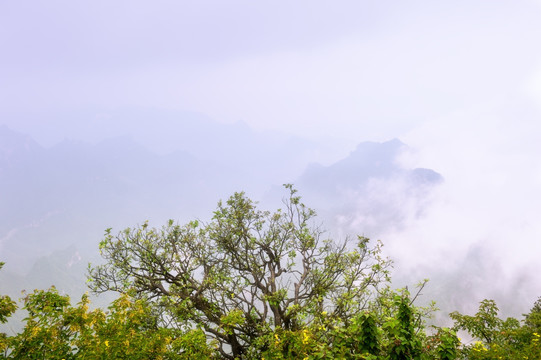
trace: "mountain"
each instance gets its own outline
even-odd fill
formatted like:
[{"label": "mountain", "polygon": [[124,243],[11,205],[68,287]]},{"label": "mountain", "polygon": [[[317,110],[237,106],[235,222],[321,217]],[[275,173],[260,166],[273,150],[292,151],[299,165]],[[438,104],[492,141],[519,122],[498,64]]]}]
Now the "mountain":
[{"label": "mountain", "polygon": [[[14,279],[3,283],[2,292],[17,296],[22,287],[29,289],[56,285],[60,290],[76,294],[84,289],[86,263],[99,261],[98,244],[107,228],[113,228],[113,233],[148,220],[152,226],[160,226],[171,218],[182,223],[195,218],[208,220],[218,200],[227,198],[235,191],[245,190],[251,198],[262,200],[262,208],[277,208],[268,199],[281,199],[285,194],[280,183],[293,182],[308,205],[317,209],[326,225],[349,232],[376,231],[379,225],[399,226],[406,211],[422,212],[425,200],[433,187],[442,179],[440,175],[429,169],[404,169],[395,160],[406,145],[397,140],[381,143],[363,142],[347,156],[326,166],[317,164],[307,165],[309,157],[325,151],[325,146],[290,137],[280,137],[272,147],[273,135],[266,136],[239,125],[214,128],[211,124],[207,124],[209,134],[185,131],[181,137],[173,127],[168,136],[183,142],[175,149],[161,153],[134,139],[136,134],[109,137],[94,143],[80,140],[64,140],[48,147],[41,146],[30,137],[2,126],[0,132],[0,261],[6,261],[3,278]],[[208,139],[217,142],[209,145]]]},{"label": "mountain", "polygon": [[0,125],[0,176],[13,167],[40,152],[41,148],[30,136],[17,133],[12,131],[6,125]]},{"label": "mountain", "polygon": [[230,124],[222,123],[198,113],[150,108],[118,108],[106,109],[88,108],[75,111],[28,113],[11,114],[10,123],[15,124],[18,131],[31,136],[39,143],[47,147],[54,146],[66,138],[73,139],[89,144],[97,144],[105,139],[128,138],[150,150],[153,154],[166,155],[178,151],[188,153],[200,160],[216,162],[230,169],[240,178],[247,177],[251,180],[244,183],[243,190],[258,191],[257,187],[250,190],[251,184],[264,182],[281,183],[286,180],[291,181],[301,173],[308,162],[315,161],[331,162],[340,154],[347,152],[350,148],[342,141],[328,140],[324,142],[311,140],[278,132],[256,131],[241,121]]},{"label": "mountain", "polygon": [[400,227],[407,217],[413,214],[420,215],[425,207],[428,196],[433,187],[443,181],[443,177],[433,170],[420,168],[408,169],[399,164],[398,157],[408,147],[396,138],[383,143],[369,142],[362,142],[346,157],[328,166],[317,164],[310,164],[295,183],[309,204],[318,209],[322,209],[321,215],[329,221],[329,225],[347,233],[363,233],[375,237],[383,228]]},{"label": "mountain", "polygon": [[[4,127],[2,135],[2,154],[4,159],[0,181],[0,217],[0,249],[2,257],[10,260],[6,267],[28,268],[37,257],[74,244],[83,251],[94,250],[104,229],[108,227],[125,226],[151,218],[162,220],[167,217],[196,216],[208,206],[212,206],[222,194],[232,186],[226,171],[218,164],[198,160],[186,153],[176,152],[163,157],[155,154],[128,138],[118,138],[105,140],[95,145],[71,141],[64,141],[48,149],[37,146],[28,138],[14,132],[9,133]],[[222,181],[209,183],[212,179],[216,179],[223,173]],[[91,232],[93,239],[88,238]]]},{"label": "mountain", "polygon": [[322,193],[338,192],[342,189],[356,188],[372,179],[380,178],[401,177],[405,176],[410,178],[416,185],[437,183],[442,180],[441,175],[430,169],[404,169],[397,162],[397,158],[407,146],[398,139],[394,139],[383,143],[369,142],[362,142],[345,158],[329,166],[324,166],[317,164],[311,164],[301,176],[298,181],[308,190],[326,190]]}]

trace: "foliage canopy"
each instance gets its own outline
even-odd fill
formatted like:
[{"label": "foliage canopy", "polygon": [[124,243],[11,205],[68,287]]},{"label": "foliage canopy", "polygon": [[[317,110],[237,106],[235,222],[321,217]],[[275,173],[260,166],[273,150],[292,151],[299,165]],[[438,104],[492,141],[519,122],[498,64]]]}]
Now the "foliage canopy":
[{"label": "foliage canopy", "polygon": [[236,193],[224,204],[220,202],[209,224],[194,221],[182,226],[171,221],[161,229],[150,228],[147,223],[139,227],[127,229],[114,236],[109,229],[99,248],[107,263],[90,269],[91,288],[97,292],[114,290],[123,293],[133,291],[153,302],[158,310],[165,325],[181,329],[199,328],[218,343],[221,355],[228,359],[243,356],[258,339],[276,329],[296,332],[318,320],[323,314],[347,326],[356,315],[368,308],[382,286],[387,286],[391,261],[381,256],[381,243],[371,247],[367,238],[359,237],[354,242],[347,239],[340,243],[323,237],[324,233],[313,223],[315,212],[304,205],[291,185],[286,185],[290,195],[284,202],[284,208],[274,212],[262,211],[243,193]]},{"label": "foliage canopy", "polygon": [[[359,359],[372,360],[541,359],[541,297],[521,322],[514,318],[500,319],[495,301],[483,299],[475,316],[451,312],[454,327],[427,330],[424,320],[435,309],[417,307],[412,304],[419,292],[412,298],[407,290],[393,290],[389,285],[390,261],[381,255],[382,246],[379,242],[372,246],[366,237],[339,242],[328,239],[314,222],[315,212],[303,205],[292,186],[286,185],[290,195],[284,202],[284,208],[273,212],[262,211],[242,193],[236,193],[224,204],[220,202],[211,221],[205,224],[195,221],[182,226],[171,221],[161,229],[150,228],[147,223],[135,228],[128,228],[116,235],[109,229],[99,247],[106,263],[89,269],[90,286],[95,292],[116,291],[121,294],[106,310],[89,308],[89,298],[85,294],[74,307],[68,296],[62,295],[54,288],[34,291],[23,298],[23,309],[27,314],[22,332],[11,336],[0,332],[0,359],[172,359],[281,359]],[[5,323],[18,307],[8,296],[0,296],[0,323]],[[463,344],[455,334],[464,330],[475,340]]]}]

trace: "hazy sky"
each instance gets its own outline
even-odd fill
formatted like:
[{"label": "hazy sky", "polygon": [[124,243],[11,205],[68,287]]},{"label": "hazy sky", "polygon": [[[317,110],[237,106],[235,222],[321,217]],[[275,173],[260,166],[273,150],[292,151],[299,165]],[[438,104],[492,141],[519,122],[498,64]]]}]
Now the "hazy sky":
[{"label": "hazy sky", "polygon": [[80,2],[47,0],[43,1],[5,1],[0,4],[0,79],[0,105],[4,113],[22,113],[85,107],[144,106],[200,112],[220,121],[233,122],[241,120],[258,129],[276,129],[311,136],[330,135],[358,140],[383,140],[401,135],[425,122],[441,121],[441,117],[481,104],[506,102],[509,96],[539,96],[541,80],[534,75],[540,71],[541,2],[532,0],[506,1],[287,1],[102,1]]},{"label": "hazy sky", "polygon": [[[405,232],[386,234],[391,239],[398,238],[420,246],[396,249],[420,261],[455,261],[454,254],[466,252],[475,243],[483,243],[494,250],[505,271],[512,273],[521,263],[536,262],[541,256],[541,88],[541,0],[368,1],[224,1],[67,1],[1,1],[0,6],[0,120],[13,128],[30,132],[35,122],[46,121],[39,114],[85,109],[101,110],[119,107],[147,107],[201,113],[223,123],[242,121],[259,130],[272,129],[313,138],[332,136],[356,143],[367,140],[380,141],[398,137],[414,149],[402,159],[407,165],[429,167],[441,173],[447,181],[434,196],[434,205],[423,219],[413,219]],[[433,248],[444,249],[441,257],[434,257]],[[541,280],[531,292],[541,293]]]}]

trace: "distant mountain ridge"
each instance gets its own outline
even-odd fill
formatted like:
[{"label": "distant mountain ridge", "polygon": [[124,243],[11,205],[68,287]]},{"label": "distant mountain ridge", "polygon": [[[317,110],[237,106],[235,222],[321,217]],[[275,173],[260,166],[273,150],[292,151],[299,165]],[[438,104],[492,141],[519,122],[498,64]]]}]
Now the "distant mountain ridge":
[{"label": "distant mountain ridge", "polygon": [[[28,136],[0,125],[0,261],[6,261],[5,273],[10,272],[14,278],[23,277],[15,283],[41,287],[50,277],[51,283],[69,290],[79,276],[84,282],[84,263],[97,260],[98,245],[105,229],[111,227],[116,231],[150,219],[152,226],[161,226],[169,217],[184,222],[194,218],[205,220],[210,216],[218,200],[226,198],[235,191],[246,190],[249,196],[262,199],[265,206],[269,197],[279,199],[285,195],[280,183],[293,182],[309,206],[316,208],[330,227],[340,227],[357,232],[359,228],[376,231],[379,225],[399,226],[401,221],[400,204],[393,203],[399,197],[421,211],[426,194],[441,181],[441,176],[430,169],[402,169],[395,159],[406,146],[398,140],[381,143],[363,142],[346,157],[327,166],[313,164],[308,166],[307,156],[325,149],[310,142],[282,139],[276,150],[268,139],[258,147],[259,137],[252,138],[250,128],[235,137],[227,138],[229,132],[225,131],[217,147],[246,137],[241,146],[234,149],[225,148],[216,159],[201,158],[186,150],[177,150],[164,154],[157,154],[129,136],[111,137],[93,144],[82,141],[64,140],[47,149]],[[377,193],[388,188],[395,189],[390,203]],[[60,275],[64,271],[70,271],[70,276]],[[196,136],[189,142],[198,143]]]},{"label": "distant mountain ridge", "polygon": [[[241,121],[230,124],[222,123],[198,113],[149,108],[131,108],[97,109],[90,108],[85,110],[34,114],[44,121],[30,126],[22,117],[19,132],[30,134],[40,143],[48,147],[56,146],[63,139],[74,139],[90,144],[97,144],[105,139],[128,138],[150,150],[154,154],[165,155],[180,151],[188,153],[200,160],[217,162],[232,169],[237,173],[246,173],[246,176],[257,177],[259,181],[283,182],[285,177],[292,176],[291,181],[300,174],[307,162],[322,159],[329,161],[335,158],[336,148],[341,148],[342,142],[335,142],[331,145],[277,132],[257,132]],[[61,128],[62,137],[58,134]]]},{"label": "distant mountain ridge", "polygon": [[415,178],[419,181],[429,183],[436,183],[443,180],[442,176],[433,170],[420,168],[414,169],[405,169],[396,164],[396,159],[407,146],[398,139],[394,139],[383,143],[369,142],[362,142],[347,157],[328,166],[324,166],[317,164],[311,164],[301,176],[298,183],[308,188],[312,188],[320,190],[326,189],[325,193],[331,189],[356,187],[372,178],[385,178],[399,175],[401,176],[406,175]]},{"label": "distant mountain ridge", "polygon": [[41,148],[30,136],[18,133],[11,130],[5,125],[0,125],[0,176],[6,168],[22,161],[33,154],[35,154],[41,150]]},{"label": "distant mountain ridge", "polygon": [[309,165],[296,184],[311,204],[317,208],[322,209],[325,217],[329,219],[332,226],[354,234],[361,231],[366,235],[376,235],[385,228],[400,227],[406,216],[410,216],[412,208],[421,215],[428,195],[434,187],[443,181],[443,177],[433,170],[421,168],[410,169],[401,167],[396,159],[408,147],[397,138],[383,143],[369,142],[362,142],[346,157],[328,166],[313,164]]}]

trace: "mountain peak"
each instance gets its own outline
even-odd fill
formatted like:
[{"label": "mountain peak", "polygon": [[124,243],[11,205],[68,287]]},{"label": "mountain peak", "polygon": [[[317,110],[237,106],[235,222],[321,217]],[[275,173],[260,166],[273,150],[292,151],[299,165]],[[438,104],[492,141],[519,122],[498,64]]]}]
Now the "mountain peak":
[{"label": "mountain peak", "polygon": [[30,136],[22,134],[12,130],[5,125],[0,125],[0,161],[6,162],[10,162],[14,159],[18,159],[24,157],[42,150],[41,146],[34,141]]}]

